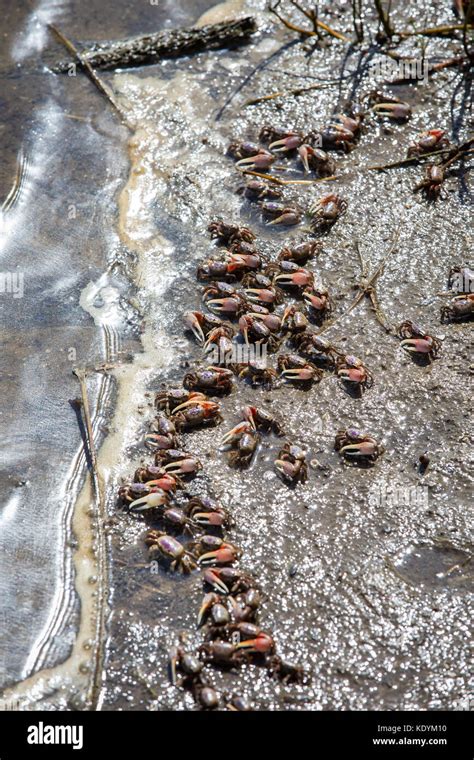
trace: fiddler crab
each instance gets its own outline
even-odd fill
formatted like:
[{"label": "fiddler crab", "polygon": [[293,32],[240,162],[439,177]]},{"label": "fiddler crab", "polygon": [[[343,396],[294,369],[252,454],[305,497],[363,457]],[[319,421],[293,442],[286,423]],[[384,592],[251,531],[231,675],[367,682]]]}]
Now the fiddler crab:
[{"label": "fiddler crab", "polygon": [[328,290],[319,285],[319,286],[314,285],[312,289],[308,289],[303,292],[303,298],[310,310],[310,315],[320,322],[331,314],[332,310],[332,304]]},{"label": "fiddler crab", "polygon": [[314,171],[321,176],[328,176],[332,174],[334,170],[334,163],[327,153],[320,148],[314,147],[314,144],[319,135],[312,133],[306,135],[296,131],[265,126],[260,132],[259,139],[263,142],[269,142],[269,151],[281,154],[291,154],[297,152],[298,156],[302,163],[306,173]]},{"label": "fiddler crab", "polygon": [[281,202],[271,201],[264,201],[260,203],[260,207],[264,216],[272,218],[267,225],[277,225],[292,226],[300,223],[302,218],[302,210],[295,205],[291,206]]},{"label": "fiddler crab", "polygon": [[276,678],[284,684],[293,684],[308,685],[311,679],[309,673],[301,666],[291,662],[283,660],[279,655],[273,655],[268,662],[267,667],[270,677]]},{"label": "fiddler crab", "polygon": [[242,281],[246,298],[252,303],[257,303],[268,308],[281,304],[284,299],[284,295],[281,289],[272,284],[272,279],[265,274],[256,272],[258,273],[249,273],[245,275]]},{"label": "fiddler crab", "polygon": [[446,135],[445,130],[439,129],[432,129],[421,133],[415,143],[408,148],[407,155],[409,157],[416,157],[442,149],[450,146],[450,142]]},{"label": "fiddler crab", "polygon": [[335,163],[328,153],[320,148],[314,147],[308,144],[303,144],[298,149],[298,154],[304,168],[305,173],[309,173],[313,170],[319,177],[329,177],[334,173],[335,167]]},{"label": "fiddler crab", "polygon": [[255,588],[255,580],[245,572],[233,567],[207,568],[203,573],[203,578],[204,582],[216,591],[225,595],[232,594],[247,593],[250,589]]},{"label": "fiddler crab", "polygon": [[155,405],[158,410],[164,411],[167,415],[171,415],[177,407],[184,403],[188,402],[192,400],[197,401],[204,401],[206,398],[205,394],[196,392],[191,392],[187,391],[183,388],[173,388],[157,392],[155,399]]},{"label": "fiddler crab", "polygon": [[330,193],[320,198],[313,204],[309,207],[309,214],[312,218],[311,228],[315,231],[326,230],[330,228],[340,217],[346,213],[348,205],[347,201],[335,193]]},{"label": "fiddler crab", "polygon": [[335,449],[342,456],[346,458],[353,458],[362,462],[373,463],[384,453],[385,449],[376,439],[353,428],[338,431],[335,440]]},{"label": "fiddler crab", "polygon": [[194,372],[187,373],[183,380],[183,384],[187,389],[192,390],[198,389],[204,391],[216,394],[226,394],[230,393],[233,387],[233,373],[229,370],[221,367],[207,366],[206,368],[198,369]]},{"label": "fiddler crab", "polygon": [[295,484],[298,482],[305,483],[308,479],[306,458],[303,450],[298,446],[287,442],[280,451],[277,459],[274,463],[275,469],[285,482],[289,484]]},{"label": "fiddler crab", "polygon": [[217,279],[218,280],[235,280],[240,276],[250,271],[257,271],[262,268],[263,261],[262,256],[257,253],[234,253],[228,252],[223,260],[208,259],[200,264],[197,269],[197,275],[198,279],[205,281]]},{"label": "fiddler crab", "polygon": [[330,150],[336,150],[341,149],[345,152],[349,152],[355,147],[358,136],[359,136],[364,115],[363,110],[358,106],[355,105],[348,108],[349,113],[340,113],[335,115],[331,123],[321,131],[322,145],[323,149]]},{"label": "fiddler crab", "polygon": [[[239,321],[239,329],[244,338],[246,344],[255,343],[265,343],[271,352],[278,348],[279,342],[277,338],[273,335],[273,330],[267,326],[267,317],[256,313],[250,313],[242,316]],[[275,321],[275,326],[278,331],[281,325],[279,318],[275,317],[271,321]],[[268,315],[271,320],[272,315]]]},{"label": "fiddler crab", "polygon": [[239,188],[237,192],[246,198],[253,201],[273,200],[273,201],[281,199],[283,194],[280,189],[260,179],[254,178],[256,179],[248,179],[245,184]]},{"label": "fiddler crab", "polygon": [[283,354],[278,357],[278,368],[283,379],[293,383],[308,384],[315,382],[319,382],[323,376],[323,372],[312,363],[295,354]]},{"label": "fiddler crab", "polygon": [[292,336],[292,342],[299,351],[313,361],[321,364],[328,368],[333,368],[341,355],[339,350],[310,330],[307,329],[297,334]]},{"label": "fiddler crab", "polygon": [[467,293],[455,296],[450,302],[441,308],[441,321],[458,321],[470,319],[474,316],[474,293]]},{"label": "fiddler crab", "polygon": [[371,92],[368,98],[372,111],[379,116],[386,117],[394,121],[405,122],[409,120],[412,114],[412,110],[409,104],[390,94],[377,91]]},{"label": "fiddler crab", "polygon": [[267,367],[265,363],[257,361],[250,361],[249,363],[233,365],[233,369],[239,378],[247,379],[253,387],[259,386],[260,385],[266,389],[271,389],[277,377],[277,373],[274,369]]},{"label": "fiddler crab", "polygon": [[147,546],[150,554],[153,559],[159,559],[169,564],[169,568],[174,571],[178,570],[187,575],[198,567],[195,557],[189,552],[185,548],[177,539],[158,530],[152,529],[147,532],[145,539],[145,543]]},{"label": "fiddler crab", "polygon": [[365,389],[370,388],[373,384],[373,376],[361,360],[353,355],[339,355],[336,360],[336,366],[337,376],[344,382],[350,383],[356,387]]},{"label": "fiddler crab", "polygon": [[178,674],[182,674],[182,679],[178,685],[185,685],[191,681],[197,679],[203,670],[204,664],[195,654],[185,651],[182,646],[173,646],[168,654],[169,660],[170,679],[173,686],[178,684]]},{"label": "fiddler crab", "polygon": [[[208,334],[214,329],[221,326],[221,322],[218,317],[212,314],[205,314],[199,311],[187,311],[184,316],[184,321],[185,327],[193,332],[199,343],[204,343]],[[217,285],[227,285],[227,283],[217,283]]]},{"label": "fiddler crab", "polygon": [[234,524],[233,518],[227,510],[212,498],[208,496],[203,497],[193,496],[189,501],[185,509],[186,515],[191,519],[193,523],[205,528],[230,529]]},{"label": "fiddler crab", "polygon": [[179,446],[179,440],[177,435],[176,428],[172,421],[168,419],[165,415],[159,414],[152,423],[150,427],[151,432],[145,435],[144,441],[146,446],[153,450],[159,449],[176,448]]},{"label": "fiddler crab", "polygon": [[267,412],[254,406],[246,406],[243,410],[243,416],[245,421],[248,421],[254,430],[262,430],[268,432],[273,431],[277,436],[282,435],[282,425],[278,420]]},{"label": "fiddler crab", "polygon": [[228,357],[232,355],[233,347],[234,329],[229,325],[222,324],[219,328],[216,328],[209,333],[203,347],[206,353],[218,354],[214,359],[216,365],[219,364],[226,363]]},{"label": "fiddler crab", "polygon": [[267,272],[279,272],[274,278],[275,285],[285,288],[295,288],[302,291],[305,288],[312,287],[314,283],[314,273],[307,269],[299,266],[298,264],[290,260],[282,259],[278,263],[272,264],[267,267]]},{"label": "fiddler crab", "polygon": [[173,449],[167,449],[165,450],[158,450],[155,454],[155,464],[158,468],[162,468],[164,475],[169,474],[175,477],[181,475],[193,475],[202,469],[202,465],[198,459],[193,455],[185,451]]},{"label": "fiddler crab", "polygon": [[294,338],[296,334],[302,334],[308,327],[309,323],[306,315],[294,305],[288,305],[286,308],[282,316],[281,323],[281,328],[287,332],[291,333]]},{"label": "fiddler crab", "polygon": [[417,354],[425,356],[429,359],[436,358],[441,348],[441,342],[439,339],[427,334],[423,328],[410,320],[406,320],[399,326],[397,331],[401,341],[401,345],[403,349],[413,354]]},{"label": "fiddler crab", "polygon": [[425,176],[423,180],[415,186],[414,191],[415,193],[421,190],[425,193],[428,198],[432,200],[436,199],[440,195],[441,187],[445,179],[445,174],[441,165],[428,165],[425,170]]},{"label": "fiddler crab", "polygon": [[202,535],[188,545],[192,555],[198,557],[198,564],[201,566],[212,566],[231,565],[241,557],[242,551],[233,545],[214,535]]},{"label": "fiddler crab", "polygon": [[[184,430],[189,430],[202,425],[213,425],[218,424],[221,420],[220,408],[218,403],[208,400],[207,397],[201,398],[197,398],[191,394],[191,398],[187,401],[175,407],[174,411],[170,418],[178,431]],[[198,395],[203,396],[203,394]]]},{"label": "fiddler crab", "polygon": [[255,239],[255,234],[247,227],[227,223],[221,220],[217,220],[210,223],[208,227],[211,237],[211,239],[216,239],[220,245],[230,245],[236,242],[241,242],[252,243]]},{"label": "fiddler crab", "polygon": [[224,436],[221,442],[220,450],[225,451],[230,451],[228,461],[230,466],[243,468],[249,466],[257,449],[259,438],[258,434],[255,429],[248,421],[243,421],[236,426]]},{"label": "fiddler crab", "polygon": [[290,261],[297,264],[303,264],[308,260],[320,254],[322,247],[319,242],[311,241],[306,241],[298,244],[290,245],[283,247],[278,255],[278,260],[283,261]]}]

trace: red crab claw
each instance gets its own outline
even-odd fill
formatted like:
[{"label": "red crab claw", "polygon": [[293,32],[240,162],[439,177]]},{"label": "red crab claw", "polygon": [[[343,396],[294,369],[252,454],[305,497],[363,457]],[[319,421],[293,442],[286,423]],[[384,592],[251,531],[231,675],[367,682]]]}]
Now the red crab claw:
[{"label": "red crab claw", "polygon": [[411,109],[409,105],[405,103],[379,103],[373,106],[371,109],[381,116],[386,116],[395,120],[405,120],[409,118],[411,114]]},{"label": "red crab claw", "polygon": [[279,224],[290,225],[294,225],[298,224],[301,220],[301,214],[295,210],[289,210],[285,211],[279,216],[271,221],[268,222],[268,225],[275,225]]},{"label": "red crab claw", "polygon": [[234,297],[226,297],[224,298],[212,299],[206,302],[207,307],[213,311],[233,313],[237,312],[241,304],[241,299]]},{"label": "red crab claw", "polygon": [[267,289],[249,288],[244,290],[248,299],[248,300],[254,303],[259,303],[259,302],[272,304],[275,299],[275,293],[271,290]]},{"label": "red crab claw", "polygon": [[275,160],[275,157],[270,152],[262,150],[256,155],[244,158],[236,162],[236,166],[239,168],[254,170],[268,169]]},{"label": "red crab claw", "polygon": [[255,419],[257,412],[257,408],[253,406],[246,406],[243,411],[243,415],[245,419],[250,425],[253,430],[257,430]]},{"label": "red crab claw", "polygon": [[203,580],[211,586],[222,593],[227,594],[229,593],[229,589],[226,585],[220,578],[218,574],[212,569],[206,569],[203,574]]},{"label": "red crab claw", "polygon": [[303,299],[316,311],[321,311],[325,309],[327,305],[327,298],[310,292],[304,292],[303,295]]},{"label": "red crab claw", "polygon": [[269,150],[273,150],[278,153],[279,152],[283,152],[290,151],[295,149],[299,146],[301,142],[301,138],[298,134],[294,133],[290,133],[284,138],[277,140],[269,144]]},{"label": "red crab claw", "polygon": [[197,312],[189,311],[184,314],[184,320],[185,326],[189,328],[193,333],[199,342],[205,342],[205,336],[200,323],[199,319],[195,313]]},{"label": "red crab claw", "polygon": [[290,478],[294,478],[298,473],[300,469],[301,465],[297,463],[293,463],[287,460],[275,460],[274,465],[277,471]]},{"label": "red crab claw", "polygon": [[284,286],[290,286],[305,287],[308,285],[312,285],[314,280],[314,276],[312,273],[305,270],[299,270],[291,274],[280,274],[275,278],[275,282]]},{"label": "red crab claw", "polygon": [[171,448],[173,448],[173,440],[167,436],[158,434],[150,433],[145,435],[144,440],[145,445],[149,448],[153,450],[161,450]]},{"label": "red crab claw", "polygon": [[168,496],[166,492],[162,490],[157,490],[130,503],[129,508],[131,512],[140,512],[163,505],[168,504]]},{"label": "red crab claw", "polygon": [[272,637],[262,632],[255,638],[246,640],[238,643],[237,645],[237,649],[245,649],[254,653],[266,654],[273,651],[275,644]]},{"label": "red crab claw", "polygon": [[215,593],[211,592],[206,594],[205,595],[198,613],[197,623],[199,627],[203,622],[207,612],[214,604],[220,601],[220,597],[218,597]]},{"label": "red crab claw", "polygon": [[202,467],[201,463],[195,458],[187,458],[178,461],[167,464],[163,469],[168,473],[172,473],[176,475],[183,474],[187,474],[191,473],[196,472]]},{"label": "red crab claw", "polygon": [[360,457],[371,456],[377,453],[378,448],[376,443],[372,441],[364,441],[354,444],[349,444],[344,446],[340,449],[340,453],[349,456]]},{"label": "red crab claw", "polygon": [[221,527],[224,523],[226,519],[225,515],[219,512],[204,512],[200,513],[193,514],[193,522],[194,522],[200,525],[208,526]]},{"label": "red crab claw", "polygon": [[343,368],[338,371],[338,375],[343,381],[357,383],[362,383],[366,376],[366,372],[362,369],[356,368]]},{"label": "red crab claw", "polygon": [[185,402],[175,407],[173,411],[174,414],[189,406],[193,406],[198,405],[204,408],[206,404],[213,404],[214,402],[207,401],[207,397],[202,393],[198,392],[194,392],[190,394],[190,398]]},{"label": "red crab claw", "polygon": [[287,369],[282,371],[281,376],[290,381],[309,381],[314,379],[316,375],[315,369],[308,367],[300,368]]},{"label": "red crab claw", "polygon": [[424,338],[418,338],[414,339],[406,339],[401,341],[400,345],[406,350],[410,352],[417,353],[427,354],[431,352],[433,348],[432,341]]},{"label": "red crab claw", "polygon": [[222,565],[226,565],[231,564],[237,560],[240,554],[239,550],[230,544],[224,544],[223,546],[216,550],[204,554],[199,557],[198,563],[202,565],[209,565],[213,564]]},{"label": "red crab claw", "polygon": [[306,173],[311,173],[311,168],[309,164],[309,157],[312,157],[315,153],[314,149],[310,146],[306,144],[302,144],[298,149],[298,153],[301,160],[303,164],[304,169]]},{"label": "red crab claw", "polygon": [[145,485],[152,487],[155,486],[159,488],[164,491],[175,491],[177,486],[177,479],[172,475],[166,472],[163,476],[157,479],[148,481]]},{"label": "red crab claw", "polygon": [[252,428],[251,424],[249,424],[249,421],[243,421],[238,424],[224,435],[221,441],[220,447],[225,447],[230,444],[240,439],[242,435],[246,432],[250,432]]},{"label": "red crab claw", "polygon": [[231,254],[228,261],[227,265],[227,269],[229,273],[233,273],[233,272],[242,268],[243,267],[247,267],[253,269],[258,269],[260,265],[261,261],[258,255],[252,254]]}]

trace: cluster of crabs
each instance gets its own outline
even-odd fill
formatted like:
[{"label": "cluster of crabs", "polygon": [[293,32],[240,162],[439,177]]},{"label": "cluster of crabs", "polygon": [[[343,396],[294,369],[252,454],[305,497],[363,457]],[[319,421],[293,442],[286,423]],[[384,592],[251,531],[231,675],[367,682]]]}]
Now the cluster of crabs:
[{"label": "cluster of crabs", "polygon": [[[203,642],[196,651],[188,650],[182,640],[169,653],[170,682],[188,689],[202,709],[249,710],[250,706],[244,698],[238,695],[219,694],[210,684],[205,671],[208,666],[234,670],[248,662],[265,667],[269,674],[284,683],[305,683],[309,677],[301,667],[284,660],[277,654],[273,636],[259,625],[259,611],[264,597],[254,577],[237,566],[243,552],[228,540],[228,533],[235,524],[230,512],[210,496],[189,496],[186,483],[203,468],[196,456],[182,448],[181,436],[201,426],[213,424],[220,419],[218,404],[202,393],[177,388],[159,392],[155,398],[156,415],[144,440],[145,445],[154,453],[153,463],[143,465],[136,470],[132,481],[120,487],[119,498],[128,514],[141,517],[148,525],[145,541],[151,561],[156,561],[168,572],[200,573],[205,592],[197,618],[197,624],[203,634]],[[248,407],[243,412],[252,428],[277,424],[254,407]]]},{"label": "cluster of crabs", "polygon": [[[199,428],[221,424],[221,397],[232,392],[240,382],[269,389],[286,384],[306,389],[326,378],[336,377],[347,391],[358,398],[373,385],[374,377],[362,360],[320,337],[320,328],[333,312],[333,299],[309,264],[323,249],[314,236],[329,230],[346,211],[348,202],[333,192],[322,197],[310,207],[311,224],[306,238],[289,242],[271,259],[259,251],[252,229],[216,219],[208,228],[219,252],[198,264],[197,277],[203,284],[203,310],[187,311],[183,320],[203,349],[204,361],[186,373],[181,387],[161,390],[155,398],[156,414],[143,442],[155,458],[137,469],[131,482],[120,487],[119,498],[129,514],[143,518],[148,526],[144,540],[151,559],[170,572],[200,573],[205,591],[197,618],[203,643],[191,652],[182,638],[169,654],[170,681],[190,691],[201,709],[250,710],[250,706],[243,696],[217,692],[205,674],[209,666],[234,670],[247,662],[265,667],[269,674],[285,683],[306,683],[310,677],[301,667],[280,658],[272,634],[260,626],[259,613],[264,597],[255,578],[239,566],[243,551],[227,539],[234,524],[231,512],[209,496],[189,495],[187,484],[203,467],[197,456],[183,448],[182,437]],[[323,177],[331,175],[335,166],[328,150],[352,150],[358,142],[364,111],[351,108],[349,113],[339,114],[324,131],[306,134],[266,127],[260,132],[260,144],[231,144],[229,151],[240,169],[258,174],[273,167],[278,156],[299,160],[304,171]],[[250,466],[263,436],[285,436],[284,425],[262,408],[245,406],[240,420],[221,439],[220,447],[231,467],[241,468]],[[301,209],[283,202],[281,190],[265,177],[250,178],[239,192],[251,201],[258,201],[270,224],[295,225],[303,219]],[[441,309],[441,321],[462,321],[474,315],[473,271],[464,266],[451,269],[448,278],[449,301]],[[338,430],[333,446],[343,459],[361,465],[373,465],[384,452],[384,446],[372,436],[350,428]],[[394,329],[402,348],[418,361],[432,361],[440,353],[441,341],[408,319]],[[309,477],[305,451],[286,438],[273,465],[287,487],[305,483]],[[369,99],[373,112],[399,122],[411,117],[408,104],[373,92]],[[409,156],[423,155],[445,147],[448,143],[443,130],[428,130],[408,151]],[[431,165],[421,186],[429,195],[436,194],[445,176]],[[250,352],[243,361],[244,348]]]}]

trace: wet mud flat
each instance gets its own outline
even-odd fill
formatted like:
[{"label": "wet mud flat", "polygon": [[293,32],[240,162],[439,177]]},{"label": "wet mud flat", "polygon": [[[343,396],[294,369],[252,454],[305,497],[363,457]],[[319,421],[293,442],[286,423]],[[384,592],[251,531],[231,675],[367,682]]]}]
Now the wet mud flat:
[{"label": "wet mud flat", "polygon": [[[419,165],[377,172],[366,167],[401,159],[420,131],[438,126],[459,144],[470,134],[468,88],[459,71],[447,69],[425,83],[397,86],[395,93],[413,107],[412,119],[402,126],[368,116],[355,151],[335,155],[337,179],[328,183],[284,186],[284,198],[305,208],[325,192],[339,192],[348,202],[347,213],[322,240],[323,251],[309,263],[332,293],[336,321],[323,337],[363,359],[374,375],[374,386],[357,399],[331,373],[307,391],[284,385],[266,390],[238,382],[233,393],[222,399],[223,424],[183,435],[184,448],[196,454],[205,467],[188,485],[191,494],[211,493],[230,510],[236,522],[231,541],[243,549],[240,566],[255,575],[265,595],[260,625],[274,633],[279,653],[311,671],[311,685],[285,685],[270,679],[264,669],[247,664],[234,673],[206,668],[207,680],[219,690],[246,696],[255,710],[344,709],[465,709],[469,693],[469,624],[472,614],[472,323],[441,324],[439,313],[450,267],[468,262],[472,249],[472,197],[468,171],[448,178],[436,203],[412,192],[424,170]],[[239,50],[206,53],[115,76],[109,81],[136,130],[128,142],[130,170],[124,185],[116,191],[117,230],[130,325],[140,346],[128,362],[112,361],[113,398],[107,410],[108,429],[99,452],[99,466],[106,485],[111,568],[109,632],[102,709],[195,709],[191,695],[169,684],[166,654],[181,634],[191,649],[202,640],[195,621],[203,592],[199,573],[184,577],[150,567],[143,543],[147,523],[117,510],[116,492],[140,463],[152,459],[141,443],[154,414],[153,395],[167,385],[179,385],[185,372],[202,361],[202,351],[182,325],[184,311],[201,308],[201,290],[195,276],[197,263],[218,252],[206,229],[215,217],[252,227],[261,253],[274,257],[284,244],[304,236],[298,229],[268,227],[256,206],[235,193],[243,180],[225,153],[232,140],[255,140],[263,124],[307,130],[323,126],[346,99],[362,98],[378,84],[365,56],[326,36],[315,45],[290,34],[265,11],[265,2],[251,7],[228,5],[227,12],[256,12],[260,30],[253,43]],[[266,435],[249,470],[231,470],[216,443],[238,420],[245,404],[253,404],[281,418],[288,438],[304,448],[311,463],[308,482],[293,489],[283,485],[272,467],[282,441]],[[370,273],[377,269],[398,231],[398,241],[377,282],[378,299],[388,322],[394,325],[411,318],[443,342],[439,358],[423,367],[414,362],[376,320],[367,297],[345,317],[362,275],[355,240]],[[386,451],[372,468],[345,464],[334,450],[335,432],[352,425],[381,439]],[[450,4],[426,3],[394,8],[397,25],[453,22]],[[248,105],[248,99],[318,83],[325,87]],[[75,683],[40,701],[52,707],[70,705]],[[428,40],[426,55],[452,56],[453,40]],[[342,4],[334,4],[330,19],[336,28],[350,29]],[[418,41],[411,39],[399,45],[405,55],[416,55]],[[419,457],[428,451],[431,464],[421,472]]]}]

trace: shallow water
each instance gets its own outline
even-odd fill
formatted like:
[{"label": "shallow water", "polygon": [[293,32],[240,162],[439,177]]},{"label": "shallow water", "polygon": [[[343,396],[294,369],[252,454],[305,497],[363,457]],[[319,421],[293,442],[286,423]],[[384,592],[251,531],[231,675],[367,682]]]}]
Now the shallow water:
[{"label": "shallow water", "polygon": [[[165,654],[181,632],[196,642],[195,619],[202,592],[199,578],[150,573],[142,546],[144,523],[116,512],[115,492],[140,461],[150,461],[140,442],[152,412],[152,394],[166,381],[177,385],[189,364],[202,358],[199,348],[183,333],[182,313],[201,304],[195,264],[215,251],[205,227],[215,216],[252,225],[263,253],[272,254],[297,233],[265,226],[253,206],[234,193],[241,180],[224,152],[230,139],[254,139],[263,123],[313,128],[322,125],[351,91],[354,75],[341,85],[245,108],[248,97],[336,78],[341,70],[340,50],[334,41],[311,53],[275,26],[259,1],[260,34],[246,50],[205,54],[107,77],[136,130],[131,138],[85,78],[60,79],[39,68],[47,40],[31,21],[12,15],[10,59],[29,67],[27,76],[18,76],[10,66],[5,74],[7,123],[18,124],[15,140],[5,140],[7,159],[0,174],[3,198],[9,191],[20,146],[27,161],[20,194],[5,216],[4,271],[24,271],[24,299],[2,298],[6,342],[4,379],[5,459],[1,588],[6,637],[2,637],[2,685],[18,684],[13,694],[53,708],[83,704],[88,691],[97,609],[94,554],[95,522],[90,523],[91,490],[81,490],[85,463],[75,409],[67,402],[80,392],[71,367],[114,365],[109,372],[92,372],[88,383],[100,468],[106,487],[111,558],[110,592],[109,647],[100,704],[106,709],[191,709],[191,696],[168,685]],[[185,435],[186,446],[205,463],[190,491],[210,490],[232,509],[237,525],[232,539],[245,550],[242,565],[256,574],[267,595],[261,625],[274,631],[281,653],[308,666],[314,676],[310,687],[283,687],[248,665],[237,676],[210,671],[209,677],[221,688],[247,694],[256,709],[462,709],[468,694],[469,663],[467,646],[472,598],[472,519],[468,501],[472,491],[470,420],[470,325],[439,325],[439,311],[449,266],[467,261],[472,247],[470,190],[453,176],[436,205],[411,194],[421,169],[406,168],[384,173],[363,171],[367,165],[398,159],[419,131],[435,124],[462,142],[467,131],[465,91],[449,69],[427,86],[396,88],[415,108],[410,123],[386,129],[370,118],[356,151],[337,160],[340,179],[328,185],[349,199],[348,213],[324,239],[323,253],[311,264],[334,295],[336,315],[351,304],[361,273],[353,242],[356,238],[371,273],[386,254],[398,228],[399,241],[376,286],[381,305],[390,324],[414,318],[443,340],[442,357],[425,368],[415,365],[376,321],[366,298],[324,336],[365,360],[375,376],[375,386],[359,400],[347,394],[332,375],[307,392],[289,388],[254,390],[243,384],[223,402],[224,418],[218,437],[239,419],[239,410],[251,401],[282,416],[289,438],[308,450],[308,460],[316,460],[307,484],[290,491],[275,477],[272,466],[280,441],[266,439],[249,471],[232,472],[217,449],[215,429]],[[76,38],[120,37],[159,27],[166,16],[173,25],[194,23],[208,3],[143,9],[137,19],[126,5],[109,19],[104,8],[83,17],[73,6],[45,6],[41,12]],[[383,441],[387,453],[372,469],[342,465],[332,447],[336,430],[355,424]],[[326,190],[326,184],[288,190],[285,196],[306,206]],[[412,4],[414,21],[420,26],[431,3]],[[432,461],[425,475],[418,473],[417,458],[428,449]],[[419,499],[389,498],[412,487]],[[356,71],[356,53],[345,62],[345,74]],[[452,19],[446,2],[435,23]],[[348,28],[337,15],[340,4],[334,4],[333,25]],[[375,81],[365,78],[358,93],[370,92]],[[17,98],[18,88],[26,87],[28,98]],[[437,41],[439,54],[452,43]]]}]

